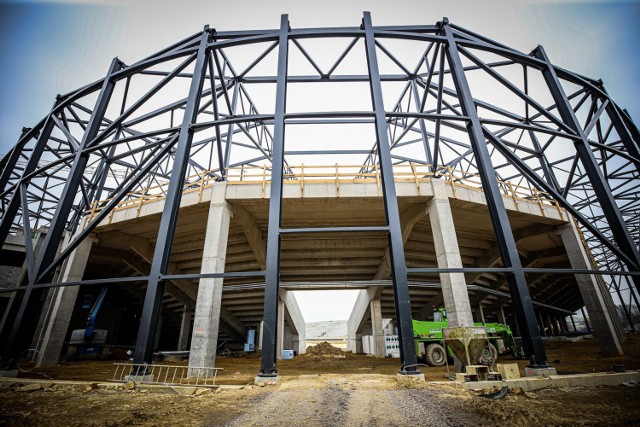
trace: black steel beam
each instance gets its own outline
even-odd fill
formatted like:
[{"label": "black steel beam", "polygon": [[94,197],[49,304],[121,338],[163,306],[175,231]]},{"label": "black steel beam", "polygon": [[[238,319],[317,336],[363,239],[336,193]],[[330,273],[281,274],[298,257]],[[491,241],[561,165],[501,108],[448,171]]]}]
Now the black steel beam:
[{"label": "black steel beam", "polygon": [[[11,230],[12,225],[16,215],[20,207],[20,186],[28,185],[28,182],[22,182],[22,179],[26,177],[36,169],[49,140],[51,133],[55,127],[55,123],[51,116],[60,102],[60,98],[58,97],[49,116],[46,120],[42,130],[22,174],[21,179],[13,193],[3,213],[2,219],[0,222],[0,249],[4,244]],[[8,190],[2,186],[0,191]]]},{"label": "black steel beam", "polygon": [[281,18],[280,28],[278,38],[278,60],[273,140],[272,145],[272,169],[268,227],[264,302],[261,367],[259,376],[268,377],[277,375],[276,361],[279,287],[280,275],[280,230],[282,222],[282,201],[284,157],[284,143],[288,64],[288,38],[289,26],[288,15],[284,14]]},{"label": "black steel beam", "polygon": [[[547,65],[542,71],[543,76],[549,88],[562,119],[579,137],[573,141],[577,156],[580,160],[589,179],[590,183],[608,223],[615,242],[633,264],[628,266],[630,270],[640,271],[640,254],[619,209],[618,205],[590,147],[581,125],[560,83],[559,79],[542,46],[538,46],[533,55]],[[634,278],[636,288],[640,289],[640,279]],[[629,153],[633,156],[637,151],[637,146],[634,151]]]},{"label": "black steel beam", "polygon": [[9,183],[11,176],[15,173],[15,169],[18,161],[23,153],[23,149],[26,142],[21,140],[31,131],[31,128],[22,128],[22,130],[18,143],[0,162],[0,193],[4,192],[8,183]]},{"label": "black steel beam", "polygon": [[280,229],[280,234],[290,234],[313,233],[324,233],[347,232],[389,232],[389,226],[362,226],[360,227],[325,227],[303,228],[284,228]]},{"label": "black steel beam", "polygon": [[632,123],[626,123],[625,118],[619,110],[612,100],[609,99],[609,101],[606,106],[606,110],[609,117],[628,154],[634,159],[633,162],[637,170],[640,171],[640,134],[636,126]]},{"label": "black steel beam", "polygon": [[[124,66],[119,59],[114,58],[106,76],[83,138],[74,155],[74,160],[48,231],[24,293],[10,333],[4,345],[3,362],[10,365],[20,350],[20,344],[15,345],[17,337],[21,343],[32,334],[33,318],[37,309],[42,291],[38,290],[32,298],[33,286],[42,278],[40,273],[49,266],[55,257],[65,229],[68,217],[73,207],[74,200],[83,180],[83,175],[90,156],[83,150],[97,134],[99,130],[112,94],[115,87],[115,82],[112,78],[113,74],[119,71]],[[50,117],[41,136],[46,142],[54,125],[54,120]],[[20,191],[16,191],[16,196],[20,199]],[[45,133],[50,125],[49,135]],[[26,315],[26,324],[22,324]],[[40,148],[44,150],[45,144]]]},{"label": "black steel beam", "polygon": [[466,76],[452,31],[446,17],[441,24],[441,30],[446,37],[446,54],[463,113],[468,116],[467,129],[476,161],[501,256],[504,266],[513,269],[511,274],[506,274],[510,289],[517,321],[521,332],[525,354],[530,358],[532,365],[546,365],[547,357],[536,322],[536,318],[522,265],[502,197],[491,158]]},{"label": "black steel beam", "polygon": [[134,364],[152,363],[153,347],[162,304],[165,282],[161,276],[167,274],[183,189],[184,178],[186,174],[194,131],[190,127],[196,121],[203,85],[205,80],[208,55],[207,44],[210,38],[210,31],[207,25],[203,30],[194,66],[194,73],[191,82],[182,124],[180,128],[171,175],[164,207],[159,227],[140,323],[134,354]]},{"label": "black steel beam", "polygon": [[86,130],[75,154],[72,166],[55,213],[40,254],[35,271],[38,279],[41,271],[48,267],[54,258],[65,228],[68,216],[73,207],[74,200],[82,184],[84,172],[90,157],[84,150],[97,135],[102,124],[104,116],[116,83],[112,78],[113,74],[122,69],[124,65],[118,58],[114,58],[108,73],[104,80],[103,86],[97,100]]},{"label": "black steel beam", "polygon": [[399,211],[392,166],[390,146],[377,56],[375,38],[370,13],[365,11],[363,21],[363,28],[365,32],[365,44],[373,111],[375,115],[375,125],[377,145],[377,152],[379,160],[386,220],[389,228],[388,240],[393,282],[395,307],[400,345],[401,373],[406,374],[421,374],[416,366],[417,362],[407,275]]}]

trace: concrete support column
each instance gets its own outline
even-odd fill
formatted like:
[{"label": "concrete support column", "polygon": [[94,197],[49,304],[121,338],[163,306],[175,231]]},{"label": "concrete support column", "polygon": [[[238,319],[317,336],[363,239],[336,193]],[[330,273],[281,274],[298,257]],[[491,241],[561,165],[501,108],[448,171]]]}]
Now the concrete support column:
[{"label": "concrete support column", "polygon": [[[59,288],[51,288],[46,290],[46,295],[32,341],[31,348],[39,349],[42,342],[49,322],[52,314]],[[62,262],[62,266],[55,271],[52,282],[57,282],[62,281],[62,276],[65,272],[68,259]],[[67,247],[71,238],[71,235],[65,231],[62,245],[59,246],[55,256],[58,256],[61,250]],[[24,276],[21,276],[19,283],[23,283],[26,278],[26,259],[23,268]],[[39,249],[34,251],[34,254],[39,254]],[[80,227],[80,228],[84,228],[84,221]],[[40,241],[40,246],[44,242]],[[4,314],[8,314],[8,311]]]},{"label": "concrete support column", "polygon": [[549,331],[551,336],[553,336],[558,335],[557,326],[553,321],[549,313],[546,313],[547,324],[548,324],[550,331]]},{"label": "concrete support column", "polygon": [[370,305],[371,297],[376,293],[374,288],[360,290],[347,324],[347,349],[354,353],[358,353],[362,352],[361,332],[370,315]]},{"label": "concrete support column", "polygon": [[484,314],[483,308],[481,303],[478,304],[478,309],[480,316],[481,321],[484,326],[486,323],[485,319]]},{"label": "concrete support column", "polygon": [[[62,350],[79,290],[78,286],[57,287],[51,297],[52,305],[44,323],[46,326],[43,330],[42,339],[36,344],[39,354],[36,366],[41,367],[56,366]],[[69,282],[82,280],[94,240],[94,236],[87,236],[69,256],[63,268],[62,282]]]},{"label": "concrete support column", "polygon": [[[607,300],[611,300],[611,296],[608,292],[604,292],[593,275],[575,274],[576,280],[591,321],[592,326],[601,352],[608,356],[623,354],[615,322],[621,322],[618,318],[611,315],[608,305]],[[559,234],[563,241],[572,268],[579,269],[592,269],[586,253],[573,222],[558,227]]]},{"label": "concrete support column", "polygon": [[554,316],[554,325],[556,326],[558,333],[558,335],[563,335],[564,333],[564,329],[563,329],[560,321],[558,315]]},{"label": "concrete support column", "polygon": [[[202,278],[199,283],[190,351],[189,368],[208,367],[214,367],[216,354],[220,322],[223,278]],[[203,273],[223,273],[224,271],[230,222],[232,215],[232,210],[224,198],[226,186],[216,184],[212,197],[208,215],[201,271]]]},{"label": "concrete support column", "polygon": [[285,321],[285,306],[284,302],[280,300],[278,303],[277,326],[276,349],[276,359],[281,360],[283,356],[284,344],[284,335],[285,327],[284,329]]},{"label": "concrete support column", "polygon": [[374,342],[374,346],[373,353],[376,357],[385,357],[385,346],[384,333],[382,325],[382,317],[381,302],[378,298],[370,301],[370,314],[372,326],[372,333]]},{"label": "concrete support column", "polygon": [[[430,221],[433,235],[438,268],[459,268],[463,267],[446,187],[444,182],[434,179],[432,183],[434,196],[428,206],[427,211]],[[473,319],[464,273],[441,273],[440,278],[442,285],[443,299],[448,318],[449,326],[473,326]]]},{"label": "concrete support column", "polygon": [[505,325],[507,324],[506,317],[504,311],[503,306],[500,306],[499,309],[498,313],[499,319],[499,323],[505,324]]},{"label": "concrete support column", "polygon": [[186,305],[183,314],[182,312],[181,324],[178,343],[177,347],[178,351],[184,351],[188,350],[188,344],[189,336],[191,332],[191,318],[193,314],[193,310],[188,310]]},{"label": "concrete support column", "polygon": [[578,332],[573,315],[570,315],[570,317],[572,324],[574,332]]},{"label": "concrete support column", "polygon": [[292,331],[292,346],[293,350],[297,351],[297,354],[304,354],[306,351],[306,323],[303,317],[294,294],[291,292],[284,290],[280,290],[280,296],[285,305],[287,321]]},{"label": "concrete support column", "polygon": [[287,324],[284,326],[283,343],[283,351],[285,350],[289,350],[293,349],[293,340],[294,334],[291,327]]},{"label": "concrete support column", "polygon": [[538,313],[538,318],[540,326],[541,335],[544,336],[548,336],[546,328],[544,323],[543,318],[541,313]]},{"label": "concrete support column", "polygon": [[554,317],[554,325],[556,326],[558,333],[558,335],[563,335],[565,332],[560,321],[559,317],[556,314]]},{"label": "concrete support column", "polygon": [[586,328],[588,332],[592,332],[592,330],[586,313],[584,309],[584,307],[581,308],[581,313],[582,313]]}]

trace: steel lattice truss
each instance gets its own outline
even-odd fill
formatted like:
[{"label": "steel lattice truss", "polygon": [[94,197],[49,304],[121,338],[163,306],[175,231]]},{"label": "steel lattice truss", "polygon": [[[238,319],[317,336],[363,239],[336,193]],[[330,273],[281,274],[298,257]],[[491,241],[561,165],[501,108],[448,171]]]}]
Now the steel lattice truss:
[{"label": "steel lattice truss", "polygon": [[[364,170],[381,165],[375,128],[377,110],[372,107],[372,93],[378,81],[384,103],[385,125],[393,164],[427,165],[436,176],[451,167],[462,172],[460,179],[489,171],[497,180],[527,187],[557,201],[577,220],[595,260],[594,268],[610,273],[631,271],[631,276],[603,275],[613,292],[637,277],[640,261],[638,254],[640,134],[628,114],[612,101],[600,82],[552,65],[541,47],[525,54],[445,21],[432,25],[373,27],[369,38],[366,26],[347,28],[286,29],[285,74],[282,76],[283,29],[217,32],[208,28],[129,66],[115,58],[105,78],[58,98],[49,114],[33,128],[25,130],[13,150],[2,159],[0,189],[0,242],[21,227],[24,231],[30,284],[47,283],[50,274],[82,239],[120,202],[141,197],[141,191],[152,186],[165,193],[173,174],[179,173],[196,185],[203,179],[225,180],[229,170],[241,166],[271,167],[278,122],[285,128],[283,168],[304,164],[362,164]],[[58,244],[46,245],[36,264],[32,246],[33,231],[43,226],[50,227],[49,235],[60,237],[63,229],[74,232],[90,209],[101,208],[75,240],[59,254],[54,254]],[[489,169],[479,163],[474,138],[488,149]],[[378,58],[373,75],[367,43],[373,43]],[[181,133],[194,137],[184,154],[181,150]],[[286,109],[277,107],[284,97]]]}]

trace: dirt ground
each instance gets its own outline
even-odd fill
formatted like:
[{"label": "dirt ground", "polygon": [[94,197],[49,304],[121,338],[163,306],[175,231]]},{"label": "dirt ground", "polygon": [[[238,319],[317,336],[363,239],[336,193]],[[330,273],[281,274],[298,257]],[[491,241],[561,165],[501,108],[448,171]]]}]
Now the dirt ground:
[{"label": "dirt ground", "polygon": [[[221,384],[242,384],[244,388],[211,392],[203,390],[192,396],[150,393],[146,390],[115,388],[103,390],[85,386],[48,385],[42,373],[32,372],[29,377],[42,379],[41,386],[13,386],[0,389],[0,426],[117,426],[124,425],[157,426],[181,425],[190,426],[310,426],[504,425],[640,425],[640,384],[615,387],[545,389],[526,393],[512,393],[500,400],[490,400],[450,384],[433,384],[429,381],[443,381],[447,368],[421,368],[428,382],[409,386],[399,384],[395,377],[399,367],[397,359],[382,359],[348,354],[344,357],[305,355],[279,362],[280,383],[274,386],[258,387],[250,385],[261,364],[259,358],[219,358],[216,366],[224,368],[217,382]],[[587,339],[576,342],[545,342],[549,359],[560,373],[582,373],[611,370],[611,366],[624,364],[627,369],[640,369],[640,336],[632,335],[624,339],[625,357],[607,358],[600,355],[595,340]],[[103,382],[114,374],[111,361],[65,363],[46,371],[46,375],[55,379],[79,379]],[[502,362],[514,362],[509,358],[503,358]],[[519,361],[523,368],[527,361]]]}]

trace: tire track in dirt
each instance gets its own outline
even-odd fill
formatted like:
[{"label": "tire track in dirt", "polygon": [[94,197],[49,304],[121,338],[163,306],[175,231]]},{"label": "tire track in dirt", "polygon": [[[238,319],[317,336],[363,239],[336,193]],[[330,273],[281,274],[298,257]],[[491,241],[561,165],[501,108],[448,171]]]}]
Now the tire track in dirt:
[{"label": "tire track in dirt", "polygon": [[233,426],[262,426],[267,425],[312,427],[317,426],[361,426],[365,427],[388,426],[424,425],[442,426],[459,424],[447,416],[436,403],[429,402],[430,397],[439,402],[438,396],[431,396],[423,389],[407,389],[399,387],[395,378],[372,375],[368,376],[353,376],[326,375],[322,376],[303,376],[285,381],[278,387],[268,391],[256,406],[256,411],[242,415],[226,425]]},{"label": "tire track in dirt", "polygon": [[269,390],[262,396],[252,412],[243,414],[225,425],[230,427],[243,426],[257,426],[274,425],[290,427],[302,426],[306,427],[325,426],[340,426],[344,424],[344,417],[349,399],[349,393],[341,387],[339,383],[325,378],[318,380],[318,376],[302,376],[297,378],[284,381],[276,388]]}]

